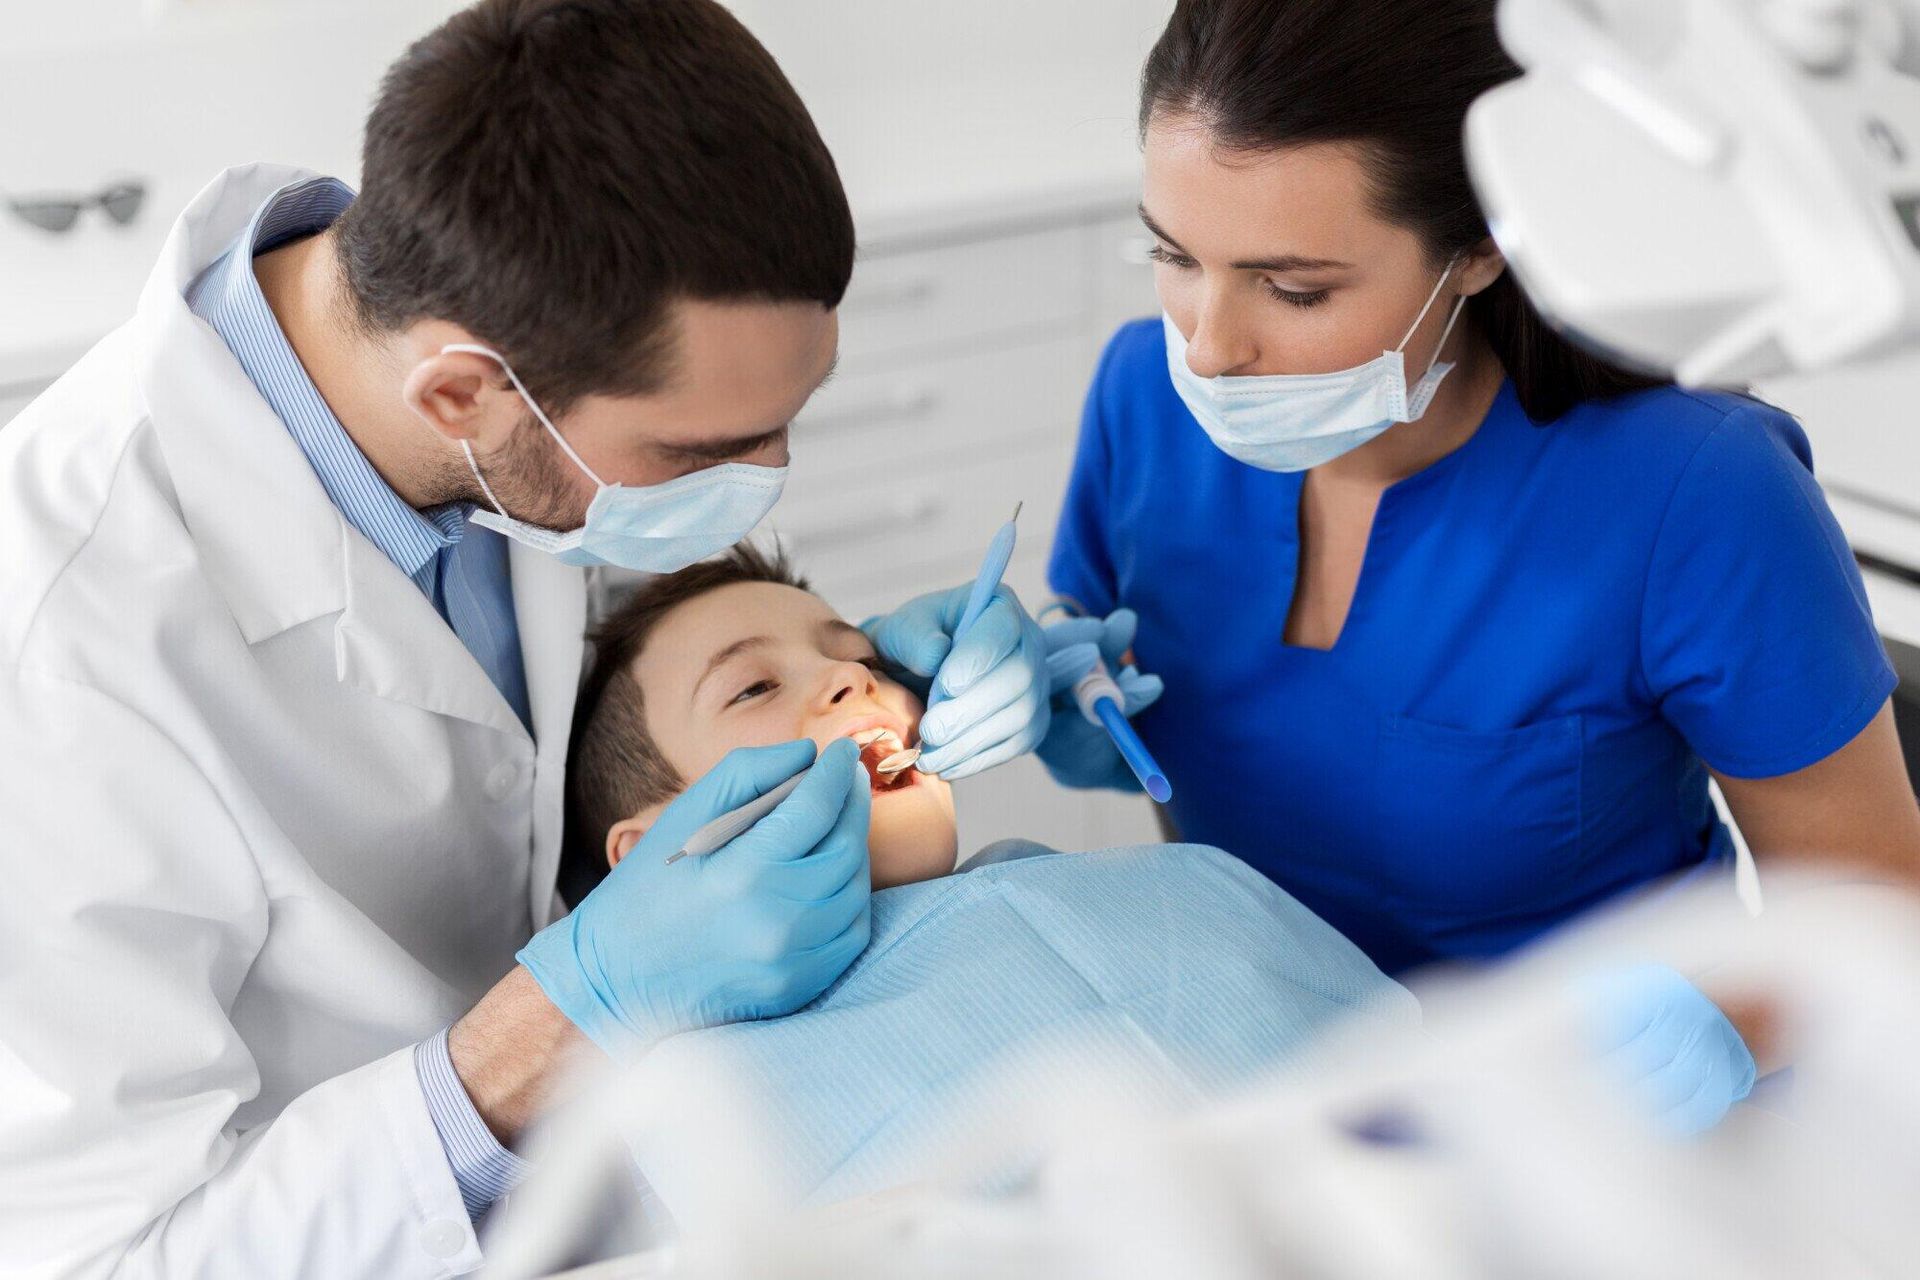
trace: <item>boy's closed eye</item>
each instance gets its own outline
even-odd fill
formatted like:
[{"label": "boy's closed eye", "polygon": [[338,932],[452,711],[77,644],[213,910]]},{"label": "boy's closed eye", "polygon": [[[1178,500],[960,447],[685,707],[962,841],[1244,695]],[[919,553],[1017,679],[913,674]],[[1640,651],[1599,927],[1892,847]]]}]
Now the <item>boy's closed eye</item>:
[{"label": "boy's closed eye", "polygon": [[[728,701],[728,707],[744,704],[758,699],[779,689],[780,682],[772,678],[758,678],[741,687]],[[863,656],[857,656],[847,660],[858,662],[883,679],[896,679],[894,668],[876,653]]]},{"label": "boy's closed eye", "polygon": [[777,682],[769,679],[761,679],[753,682],[742,689],[729,700],[728,706],[738,705],[755,699],[778,688]]}]

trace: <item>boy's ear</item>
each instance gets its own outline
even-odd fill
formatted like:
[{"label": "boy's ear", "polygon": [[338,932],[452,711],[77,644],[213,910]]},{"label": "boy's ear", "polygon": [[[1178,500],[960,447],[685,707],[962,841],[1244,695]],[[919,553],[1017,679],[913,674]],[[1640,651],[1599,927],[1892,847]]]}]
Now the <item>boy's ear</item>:
[{"label": "boy's ear", "polygon": [[605,847],[609,868],[617,866],[647,832],[658,817],[664,806],[654,805],[631,817],[615,824],[608,830]]},{"label": "boy's ear", "polygon": [[649,825],[636,817],[612,825],[607,834],[606,853],[609,868],[615,867],[644,835]]}]

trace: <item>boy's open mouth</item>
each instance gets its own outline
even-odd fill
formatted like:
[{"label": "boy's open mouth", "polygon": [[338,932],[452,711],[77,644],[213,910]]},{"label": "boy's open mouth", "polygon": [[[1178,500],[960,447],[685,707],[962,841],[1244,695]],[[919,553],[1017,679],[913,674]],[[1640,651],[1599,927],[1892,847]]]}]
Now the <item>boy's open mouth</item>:
[{"label": "boy's open mouth", "polygon": [[851,735],[854,741],[860,745],[860,762],[870,776],[871,789],[875,794],[903,789],[915,785],[918,780],[918,771],[908,762],[904,768],[882,771],[881,765],[906,751],[907,747],[893,730],[885,728],[873,728]]}]

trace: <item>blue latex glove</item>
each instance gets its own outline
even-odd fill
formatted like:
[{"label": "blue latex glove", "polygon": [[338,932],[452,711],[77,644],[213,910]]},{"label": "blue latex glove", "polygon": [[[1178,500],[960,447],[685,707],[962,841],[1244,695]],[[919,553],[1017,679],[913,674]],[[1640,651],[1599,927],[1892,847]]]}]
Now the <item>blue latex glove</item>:
[{"label": "blue latex glove", "polygon": [[703,824],[769,791],[815,759],[814,743],[805,741],[733,751],[667,808],[651,829],[572,913],[538,933],[517,956],[562,1013],[611,1055],[631,1054],[664,1036],[723,1023],[785,1015],[809,1002],[834,981],[865,948],[869,935],[869,780],[851,740],[828,745],[794,793],[742,836],[710,855],[667,862]]},{"label": "blue latex glove", "polygon": [[1590,978],[1583,986],[1599,1048],[1624,1076],[1662,1126],[1679,1135],[1699,1134],[1715,1126],[1733,1105],[1750,1094],[1758,1071],[1752,1054],[1721,1010],[1685,977],[1667,966],[1649,964]]},{"label": "blue latex glove", "polygon": [[920,726],[920,770],[954,781],[999,765],[1033,749],[1047,733],[1050,711],[1044,640],[1040,629],[1009,588],[1002,586],[957,647],[951,639],[972,589],[970,584],[915,598],[891,614],[868,621],[864,629],[884,659],[928,684],[916,690],[924,696],[935,686],[946,700],[925,713]]},{"label": "blue latex glove", "polygon": [[1051,726],[1037,753],[1055,780],[1067,787],[1141,791],[1140,785],[1104,729],[1086,720],[1072,697],[1072,685],[1091,668],[1096,654],[1106,663],[1124,697],[1123,713],[1130,718],[1156,701],[1164,691],[1161,679],[1121,664],[1137,633],[1138,617],[1132,610],[1120,608],[1106,618],[1072,618],[1050,624],[1042,630],[1047,645],[1053,712]]}]

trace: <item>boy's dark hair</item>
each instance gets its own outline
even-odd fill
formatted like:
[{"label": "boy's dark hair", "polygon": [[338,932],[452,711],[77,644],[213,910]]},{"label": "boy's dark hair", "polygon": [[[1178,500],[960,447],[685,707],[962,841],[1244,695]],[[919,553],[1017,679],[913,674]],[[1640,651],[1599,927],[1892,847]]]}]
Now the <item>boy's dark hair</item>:
[{"label": "boy's dark hair", "polygon": [[645,582],[617,609],[593,628],[588,637],[594,648],[594,661],[577,700],[566,787],[567,870],[563,877],[563,894],[573,902],[607,872],[603,842],[611,826],[643,809],[676,796],[687,785],[656,746],[648,728],[641,690],[630,671],[660,621],[676,607],[714,590],[737,583],[769,583],[811,590],[778,546],[766,553],[744,541],[717,558]]},{"label": "boy's dark hair", "polygon": [[657,390],[670,376],[673,342],[668,309],[676,299],[840,302],[851,274],[855,231],[837,169],[805,108],[767,50],[715,0],[480,0],[416,42],[388,71],[366,126],[361,194],[337,224],[338,257],[361,325],[385,333],[426,317],[456,323],[499,349],[550,414],[589,394],[635,395]]}]

